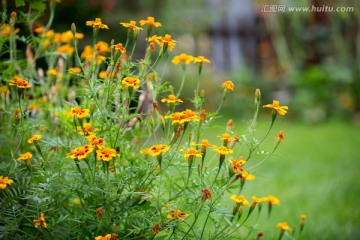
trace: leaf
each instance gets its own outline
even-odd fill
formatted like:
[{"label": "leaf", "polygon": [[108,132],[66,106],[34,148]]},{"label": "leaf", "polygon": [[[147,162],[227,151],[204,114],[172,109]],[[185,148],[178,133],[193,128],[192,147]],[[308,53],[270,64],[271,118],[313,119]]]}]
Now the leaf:
[{"label": "leaf", "polygon": [[25,4],[24,0],[15,0],[15,4],[17,8],[18,7],[25,6]]},{"label": "leaf", "polygon": [[29,0],[30,7],[34,9],[39,11],[40,12],[44,12],[44,11],[46,8],[46,3],[45,5],[44,0]]}]

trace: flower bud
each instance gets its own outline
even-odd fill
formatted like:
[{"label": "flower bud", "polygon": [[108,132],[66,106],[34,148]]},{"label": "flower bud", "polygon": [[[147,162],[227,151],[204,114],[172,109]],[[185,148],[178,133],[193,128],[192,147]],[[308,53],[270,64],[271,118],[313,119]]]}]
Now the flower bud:
[{"label": "flower bud", "polygon": [[261,92],[260,89],[257,88],[255,91],[255,103],[256,105],[260,103],[261,96]]}]

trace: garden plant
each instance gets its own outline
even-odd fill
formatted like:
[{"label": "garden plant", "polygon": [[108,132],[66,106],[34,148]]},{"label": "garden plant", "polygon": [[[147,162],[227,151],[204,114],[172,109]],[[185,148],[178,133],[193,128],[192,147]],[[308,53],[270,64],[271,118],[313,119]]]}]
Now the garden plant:
[{"label": "garden plant", "polygon": [[[170,34],[160,34],[161,23],[150,17],[140,21],[120,22],[119,28],[127,28],[127,39],[114,39],[109,43],[97,40],[103,31],[109,31],[109,27],[98,18],[83,23],[93,29],[92,44],[79,49],[79,43],[84,37],[73,24],[68,31],[59,33],[51,29],[56,5],[61,1],[49,1],[50,15],[48,23],[43,26],[35,26],[34,22],[40,17],[44,9],[44,1],[15,1],[19,7],[28,6],[28,11],[7,12],[6,1],[2,1],[2,15],[0,49],[1,58],[0,117],[1,144],[0,169],[0,238],[7,239],[245,239],[276,238],[299,239],[307,216],[302,215],[297,223],[272,223],[279,228],[277,236],[267,236],[256,223],[258,218],[269,218],[281,201],[270,193],[265,196],[244,196],[242,190],[256,183],[257,167],[270,158],[285,138],[283,131],[276,133],[271,132],[277,118],[286,115],[288,108],[275,99],[272,103],[261,104],[261,92],[257,88],[254,94],[254,114],[240,132],[234,132],[234,125],[240,120],[230,119],[218,134],[218,140],[209,140],[205,133],[221,114],[222,105],[229,94],[237,94],[233,81],[225,80],[218,86],[222,89],[222,97],[215,112],[209,112],[202,106],[208,96],[202,89],[202,71],[211,61],[202,55],[196,57],[183,53],[173,56],[172,52],[177,43]],[[164,73],[169,62],[182,68],[183,73],[179,89],[173,88],[165,78]],[[258,111],[268,111],[268,129],[262,137],[256,134]],[[187,79],[187,68],[190,63],[198,66],[197,79]],[[193,99],[181,99],[184,84],[193,86]],[[146,46],[143,58],[135,59],[136,47],[144,42]],[[263,149],[263,140],[274,137],[273,149]],[[185,102],[193,107],[182,108]],[[138,41],[144,35],[147,41]]]}]

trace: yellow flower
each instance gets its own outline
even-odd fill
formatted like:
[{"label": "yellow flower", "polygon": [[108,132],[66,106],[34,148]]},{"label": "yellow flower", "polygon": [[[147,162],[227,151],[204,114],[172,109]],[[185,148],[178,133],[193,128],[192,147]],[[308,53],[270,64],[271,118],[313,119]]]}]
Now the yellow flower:
[{"label": "yellow flower", "polygon": [[306,220],[307,216],[306,214],[301,214],[300,217],[301,221],[304,222]]},{"label": "yellow flower", "polygon": [[214,148],[215,151],[221,155],[225,156],[233,152],[233,150],[226,148],[228,147],[222,146],[220,147],[218,147]]},{"label": "yellow flower", "polygon": [[259,203],[264,202],[264,198],[257,198],[256,196],[252,196],[253,201],[253,205],[255,203]]},{"label": "yellow flower", "polygon": [[68,69],[69,73],[72,74],[81,73],[82,69],[81,71],[81,68],[77,67],[72,67]]},{"label": "yellow flower", "polygon": [[187,150],[182,148],[181,150],[180,148],[180,152],[185,152],[184,157],[185,159],[190,157],[191,156],[202,157],[202,153],[198,151],[194,148],[191,148]]},{"label": "yellow flower", "polygon": [[95,21],[86,21],[86,26],[92,26],[92,27],[97,29],[102,28],[109,29],[107,25],[102,23],[101,18],[96,18]]},{"label": "yellow flower", "polygon": [[176,42],[176,41],[171,38],[171,35],[167,34],[164,35],[166,36],[161,36],[157,38],[160,40],[160,46],[164,49],[166,50],[168,48],[171,52],[174,46],[175,48]]},{"label": "yellow flower", "polygon": [[8,186],[6,185],[13,183],[13,180],[12,180],[7,177],[4,178],[3,176],[0,176],[0,189],[4,189]]},{"label": "yellow flower", "polygon": [[31,86],[28,81],[17,75],[15,75],[12,80],[10,80],[9,86],[15,86],[19,88],[30,88]]},{"label": "yellow flower", "polygon": [[276,225],[276,226],[282,230],[283,231],[287,231],[291,232],[292,230],[288,225],[288,223],[286,222],[281,222]]},{"label": "yellow flower", "polygon": [[120,24],[126,28],[130,29],[128,30],[131,31],[136,31],[143,30],[143,29],[137,26],[136,27],[136,23],[135,21],[131,21],[128,23],[124,22],[120,22]]},{"label": "yellow flower", "polygon": [[166,119],[170,118],[171,120],[172,118],[172,124],[177,124],[175,123],[182,124],[186,122],[190,122],[190,118],[189,118],[184,114],[182,113],[184,112],[176,112],[174,113],[164,117]]},{"label": "yellow flower", "polygon": [[50,30],[47,31],[42,34],[42,37],[47,38],[53,37],[55,33],[54,31],[50,29]]},{"label": "yellow flower", "polygon": [[280,106],[280,102],[276,100],[273,100],[273,103],[271,104],[264,105],[263,107],[274,109],[272,110],[275,111],[279,114],[281,115],[285,115],[287,113],[288,107],[289,106]]},{"label": "yellow flower", "polygon": [[59,47],[54,51],[57,53],[71,55],[73,54],[74,50],[75,49],[71,46],[66,44],[67,45],[63,45]]},{"label": "yellow flower", "polygon": [[212,148],[216,147],[215,145],[211,144],[210,145],[207,139],[204,139],[200,142],[202,143],[191,143],[192,146],[201,146],[202,148],[202,149],[207,147],[211,147]]},{"label": "yellow flower", "polygon": [[201,63],[205,62],[210,63],[210,60],[207,59],[203,56],[197,56],[199,57],[194,57],[193,61],[195,62],[193,63]]},{"label": "yellow flower", "polygon": [[185,54],[186,53],[181,53],[180,55],[176,56],[172,59],[172,63],[175,64],[179,64],[180,62],[184,64],[188,64],[192,62],[194,58],[193,56]]},{"label": "yellow flower", "polygon": [[120,155],[116,153],[116,150],[108,148],[106,148],[102,150],[98,150],[96,151],[97,155],[97,158],[98,160],[109,161],[114,157],[120,156]]},{"label": "yellow flower", "polygon": [[99,236],[95,237],[95,240],[110,240],[111,238],[111,234],[109,234],[105,235],[103,238],[103,236]]},{"label": "yellow flower", "polygon": [[150,155],[154,157],[156,157],[160,155],[165,152],[167,152],[170,148],[166,145],[160,144],[156,144],[158,145],[155,145],[149,148],[142,150],[141,153],[146,155]]},{"label": "yellow flower", "polygon": [[186,110],[182,112],[186,117],[190,119],[195,121],[199,121],[199,116],[198,118],[197,112],[193,111],[189,109],[186,109]]},{"label": "yellow flower", "polygon": [[59,68],[57,67],[58,68],[51,69],[47,71],[47,74],[52,76],[56,77],[57,73],[59,72]]},{"label": "yellow flower", "polygon": [[77,128],[77,131],[78,129],[80,135],[84,135],[84,131],[85,133],[85,134],[89,135],[93,135],[94,133],[92,132],[98,130],[97,128],[93,129],[91,124],[89,123],[84,123],[83,127],[82,129],[79,125]]},{"label": "yellow flower", "polygon": [[102,53],[109,52],[110,50],[108,43],[107,43],[103,41],[100,41],[96,43],[94,49],[99,52]]},{"label": "yellow flower", "polygon": [[239,139],[235,137],[231,137],[229,134],[225,133],[219,136],[216,136],[222,140],[230,141],[237,140]]},{"label": "yellow flower", "polygon": [[172,213],[167,215],[167,219],[179,219],[184,220],[184,217],[188,216],[188,214],[182,213],[181,210],[169,210],[170,213]]},{"label": "yellow flower", "polygon": [[280,202],[280,200],[278,198],[271,195],[270,195],[266,197],[265,196],[264,201],[268,202],[268,203],[273,205],[275,204],[279,204]]},{"label": "yellow flower", "polygon": [[115,49],[115,50],[120,52],[124,54],[125,52],[126,54],[126,50],[123,46],[122,43],[117,43],[119,44],[112,45],[111,48]]},{"label": "yellow flower", "polygon": [[33,156],[30,152],[27,152],[23,154],[20,154],[20,157],[16,160],[22,160],[26,161],[30,160]]},{"label": "yellow flower", "polygon": [[240,168],[241,175],[241,179],[246,180],[254,180],[256,177],[253,175],[248,173],[247,171],[242,168]]},{"label": "yellow flower", "polygon": [[173,103],[177,102],[181,103],[184,102],[180,99],[176,97],[177,96],[170,94],[172,95],[168,95],[168,98],[165,98],[161,99],[161,102]]},{"label": "yellow flower", "polygon": [[[11,32],[11,29],[9,25],[5,24],[0,24],[1,37],[2,36],[9,36]],[[17,28],[13,30],[15,35],[16,34],[19,32],[19,29]]]},{"label": "yellow flower", "polygon": [[90,145],[86,145],[84,146],[78,147],[73,150],[69,153],[68,152],[66,158],[79,159],[77,160],[83,159],[87,157],[87,154],[91,153],[93,150],[93,149]]},{"label": "yellow flower", "polygon": [[29,143],[35,143],[40,140],[42,136],[37,134],[34,135],[26,141]]},{"label": "yellow flower", "polygon": [[44,214],[45,213],[41,213],[40,216],[40,218],[38,219],[33,220],[35,227],[35,228],[39,228],[37,227],[41,226],[45,228],[47,228],[47,225],[45,221]]},{"label": "yellow flower", "polygon": [[94,135],[90,135],[85,138],[90,142],[91,146],[96,147],[96,149],[101,149],[104,145],[105,142],[103,138],[98,138]]},{"label": "yellow flower", "polygon": [[122,84],[127,86],[130,87],[137,88],[135,89],[139,88],[140,80],[138,78],[130,77],[126,77],[122,80]]},{"label": "yellow flower", "polygon": [[149,26],[160,27],[162,26],[160,22],[155,22],[155,21],[154,17],[149,16],[148,15],[147,20],[140,20],[139,22],[141,26],[142,24],[142,26],[146,24],[146,26],[147,24],[149,28]]},{"label": "yellow flower", "polygon": [[99,73],[98,77],[102,79],[105,79],[106,77],[107,72],[106,71],[103,71],[99,72]]},{"label": "yellow flower", "polygon": [[221,86],[223,88],[227,90],[232,90],[233,92],[234,88],[234,85],[232,81],[230,80],[228,80],[224,82]]},{"label": "yellow flower", "polygon": [[89,114],[89,109],[83,109],[77,106],[76,106],[72,108],[71,107],[70,116],[77,116],[78,119],[81,119],[87,117]]},{"label": "yellow flower", "polygon": [[243,195],[235,196],[237,195],[232,195],[230,198],[230,199],[235,201],[238,205],[248,205],[248,206],[250,205],[248,201],[247,201]]},{"label": "yellow flower", "polygon": [[155,35],[152,36],[145,39],[147,40],[147,41],[151,43],[152,42],[156,43],[156,44],[160,45],[159,36]]}]

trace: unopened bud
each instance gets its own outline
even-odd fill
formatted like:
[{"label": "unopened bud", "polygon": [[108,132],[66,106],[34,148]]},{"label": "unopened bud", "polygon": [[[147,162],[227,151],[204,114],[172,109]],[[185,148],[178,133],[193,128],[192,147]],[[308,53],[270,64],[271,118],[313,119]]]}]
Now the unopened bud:
[{"label": "unopened bud", "polygon": [[200,120],[202,124],[206,119],[207,116],[205,108],[204,110],[203,108],[200,114]]},{"label": "unopened bud", "polygon": [[71,30],[75,38],[76,29],[76,27],[75,23],[72,23],[71,26]]},{"label": "unopened bud", "polygon": [[11,11],[10,18],[12,21],[16,21],[17,15],[17,14],[14,10],[12,13]]},{"label": "unopened bud", "polygon": [[205,92],[206,91],[202,90],[200,92],[200,98],[204,98],[205,96]]},{"label": "unopened bud", "polygon": [[261,93],[260,89],[257,88],[255,91],[255,104],[259,104],[260,102],[261,97]]}]

